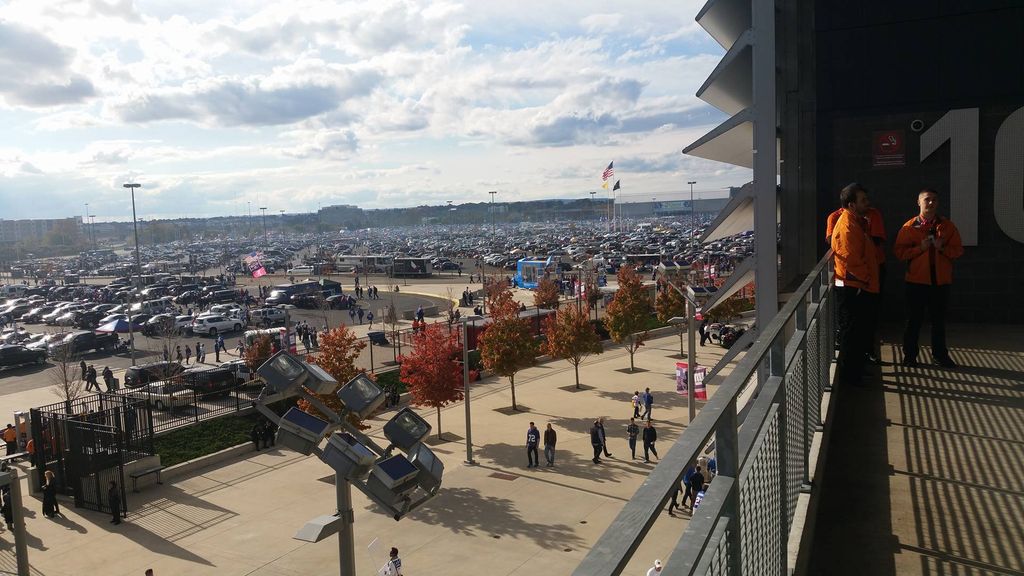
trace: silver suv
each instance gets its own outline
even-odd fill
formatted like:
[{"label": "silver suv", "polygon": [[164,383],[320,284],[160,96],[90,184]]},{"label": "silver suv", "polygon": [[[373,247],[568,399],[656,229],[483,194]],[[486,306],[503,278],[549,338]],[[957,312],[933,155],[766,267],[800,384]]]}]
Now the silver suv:
[{"label": "silver suv", "polygon": [[220,333],[232,331],[239,331],[243,328],[239,319],[225,317],[218,315],[204,315],[196,318],[192,324],[192,331],[197,334],[207,334],[212,337]]}]

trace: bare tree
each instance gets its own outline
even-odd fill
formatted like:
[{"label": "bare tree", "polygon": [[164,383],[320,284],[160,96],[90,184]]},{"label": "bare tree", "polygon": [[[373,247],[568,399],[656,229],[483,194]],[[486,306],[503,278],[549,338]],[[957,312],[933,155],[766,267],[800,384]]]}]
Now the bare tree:
[{"label": "bare tree", "polygon": [[53,366],[49,371],[48,375],[53,385],[52,390],[65,404],[66,414],[72,414],[72,403],[84,394],[85,379],[80,378],[80,367],[74,363],[70,347],[58,347],[50,359]]}]

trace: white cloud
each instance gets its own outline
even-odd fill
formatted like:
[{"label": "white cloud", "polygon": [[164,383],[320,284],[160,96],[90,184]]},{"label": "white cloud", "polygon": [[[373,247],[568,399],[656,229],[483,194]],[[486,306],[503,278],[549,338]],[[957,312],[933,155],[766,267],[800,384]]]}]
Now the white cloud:
[{"label": "white cloud", "polygon": [[[692,22],[702,0],[683,0],[675,4],[643,3],[620,13],[621,2],[556,3],[524,0],[514,5],[490,2],[389,0],[374,3],[328,0],[210,2],[183,0],[165,4],[127,0],[10,0],[0,8],[0,106],[13,122],[0,162],[5,213],[34,214],[81,194],[95,198],[97,214],[124,214],[119,182],[134,177],[147,184],[142,196],[150,214],[229,213],[258,195],[279,200],[285,210],[309,209],[319,202],[363,202],[370,206],[410,205],[436,199],[474,199],[487,186],[523,198],[584,194],[595,185],[593,176],[612,156],[631,166],[630,189],[668,193],[687,177],[724,185],[742,183],[745,172],[707,162],[680,159],[677,151],[722,118],[692,95],[722,54]],[[29,206],[22,198],[44,199]]]}]

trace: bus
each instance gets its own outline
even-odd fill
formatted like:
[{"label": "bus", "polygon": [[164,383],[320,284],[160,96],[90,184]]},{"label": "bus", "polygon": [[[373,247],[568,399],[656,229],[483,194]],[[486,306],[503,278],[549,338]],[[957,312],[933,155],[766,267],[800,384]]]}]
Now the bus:
[{"label": "bus", "polygon": [[432,276],[432,265],[429,258],[423,257],[395,257],[389,271],[389,275],[393,277],[428,277]]},{"label": "bus", "polygon": [[275,350],[280,350],[286,341],[288,342],[288,349],[293,354],[297,353],[297,342],[296,335],[294,331],[289,332],[287,327],[274,328],[251,330],[245,331],[243,335],[243,341],[246,349],[252,346],[256,340],[262,336],[266,336],[270,337]]},{"label": "bus", "polygon": [[323,289],[322,285],[317,281],[310,280],[293,284],[280,284],[273,287],[266,301],[267,305],[287,304],[291,302],[291,297],[321,293]]}]

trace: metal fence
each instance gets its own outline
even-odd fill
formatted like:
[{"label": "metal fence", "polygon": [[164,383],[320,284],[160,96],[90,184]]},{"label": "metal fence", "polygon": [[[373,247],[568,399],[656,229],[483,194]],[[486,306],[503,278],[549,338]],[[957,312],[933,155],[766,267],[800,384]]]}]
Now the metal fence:
[{"label": "metal fence", "polygon": [[[820,407],[824,392],[829,389],[829,369],[834,353],[833,304],[829,253],[819,262],[772,321],[762,329],[760,336],[625,506],[576,569],[573,576],[611,576],[621,574],[663,510],[674,489],[679,486],[686,469],[713,447],[719,471],[667,560],[661,576],[686,575],[788,575],[787,544],[799,495],[810,489],[810,454],[812,437],[822,426]],[[747,386],[756,386],[754,394],[745,402]]]}]

